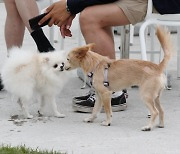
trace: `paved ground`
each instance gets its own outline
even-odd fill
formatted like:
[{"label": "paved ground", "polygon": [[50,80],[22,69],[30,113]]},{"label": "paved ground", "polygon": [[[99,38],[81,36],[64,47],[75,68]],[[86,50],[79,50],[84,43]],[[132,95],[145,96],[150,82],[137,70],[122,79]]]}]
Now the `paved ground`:
[{"label": "paved ground", "polygon": [[[9,120],[12,115],[21,114],[19,107],[11,98],[9,94],[5,91],[0,92],[0,144],[22,145],[23,144],[30,147],[44,149],[53,149],[70,154],[132,154],[176,154],[180,154],[180,120],[178,120],[180,116],[180,80],[177,79],[176,74],[176,56],[175,54],[168,67],[168,71],[171,76],[173,90],[165,90],[161,99],[165,112],[165,128],[160,129],[155,127],[152,132],[143,132],[139,129],[146,124],[148,120],[146,117],[147,115],[147,111],[139,96],[138,89],[129,89],[128,107],[126,111],[118,112],[113,114],[113,119],[112,126],[106,127],[101,126],[100,123],[105,117],[104,113],[100,114],[98,118],[94,123],[88,124],[83,122],[83,119],[90,114],[78,113],[74,112],[71,106],[72,97],[86,93],[89,88],[82,90],[80,88],[83,84],[76,75],[76,71],[74,71],[71,79],[62,92],[58,97],[58,108],[67,116],[63,119],[60,119],[49,116],[49,117],[38,118],[36,115],[34,119],[22,121],[21,123],[10,121]],[[2,66],[4,61],[6,58],[6,49],[3,32],[5,19],[5,12],[3,4],[0,4],[1,15],[0,20],[0,67]],[[72,27],[73,37],[65,41],[65,51],[77,46],[77,20]],[[36,49],[35,45],[27,31],[26,33],[23,48]],[[139,50],[139,46],[138,37],[136,37],[134,41],[134,46],[131,47],[131,50]],[[32,113],[36,114],[38,104],[31,104],[30,109]],[[140,58],[140,54],[131,54],[129,58]],[[116,49],[118,48],[119,36],[115,36],[116,45]],[[54,45],[57,49],[60,47],[58,43]],[[48,36],[48,28],[44,28],[45,31]],[[50,115],[50,111],[46,113]],[[173,37],[175,41],[175,35]],[[117,53],[118,58],[119,53]]]}]

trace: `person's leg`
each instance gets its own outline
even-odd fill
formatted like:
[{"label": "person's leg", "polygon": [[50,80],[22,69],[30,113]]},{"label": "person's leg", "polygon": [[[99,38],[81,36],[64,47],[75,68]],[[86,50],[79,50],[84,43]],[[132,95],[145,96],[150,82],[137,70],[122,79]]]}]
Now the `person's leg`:
[{"label": "person's leg", "polygon": [[39,13],[39,12],[37,4],[35,0],[28,0],[24,1],[20,0],[15,0],[16,6],[19,13],[25,25],[30,33],[36,44],[38,49],[40,52],[44,52],[53,51],[54,49],[47,38],[42,30],[43,29],[39,29],[35,31],[32,31],[29,24],[29,19],[30,19],[40,14]]},{"label": "person's leg", "polygon": [[16,7],[15,0],[6,0],[4,1],[7,12],[7,15],[5,25],[5,38],[7,49],[9,49],[13,47],[14,46],[18,46],[18,47],[22,46],[22,44],[24,36],[25,26],[18,12]]},{"label": "person's leg", "polygon": [[36,0],[28,0],[24,1],[20,0],[6,0],[5,3],[7,14],[7,16],[5,28],[5,35],[7,47],[7,49],[11,48],[13,46],[22,46],[23,39],[24,35],[25,25],[31,34],[31,35],[35,42],[39,51],[42,52],[44,52],[53,51],[54,49],[47,38],[41,28],[36,31],[32,31],[32,30],[29,25],[29,19],[39,15],[38,7],[35,1]]},{"label": "person's leg", "polygon": [[19,0],[15,0],[16,7],[20,16],[24,23],[24,24],[27,28],[30,33],[32,32],[32,28],[31,30],[29,23],[29,19],[38,15],[39,15],[39,10],[36,2],[34,1],[36,0],[24,0],[26,1]]},{"label": "person's leg", "polygon": [[123,25],[130,24],[129,20],[128,19],[122,10],[116,5],[112,3],[111,4],[99,5],[89,7],[83,10],[80,15],[80,25],[82,33],[85,39],[86,43],[92,43],[92,42],[96,44],[94,51],[102,55],[107,56],[110,58],[114,59],[115,57],[115,53],[113,36],[111,28],[113,26],[118,26]]}]

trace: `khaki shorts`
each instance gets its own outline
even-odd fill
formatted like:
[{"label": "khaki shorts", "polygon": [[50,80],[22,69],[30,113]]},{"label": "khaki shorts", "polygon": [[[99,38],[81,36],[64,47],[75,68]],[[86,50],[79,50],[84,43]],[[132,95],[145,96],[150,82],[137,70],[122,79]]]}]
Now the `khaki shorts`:
[{"label": "khaki shorts", "polygon": [[147,6],[148,0],[119,0],[113,3],[117,4],[121,9],[122,9],[124,13],[127,17],[130,23],[134,25],[135,24],[139,22],[143,21],[146,15],[147,10]]}]

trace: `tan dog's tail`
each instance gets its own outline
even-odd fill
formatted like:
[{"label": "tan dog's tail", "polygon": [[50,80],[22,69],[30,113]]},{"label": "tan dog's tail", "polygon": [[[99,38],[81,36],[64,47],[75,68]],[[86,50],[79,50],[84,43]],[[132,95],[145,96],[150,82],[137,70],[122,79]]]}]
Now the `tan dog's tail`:
[{"label": "tan dog's tail", "polygon": [[159,40],[161,45],[164,52],[164,57],[162,61],[160,62],[159,67],[161,71],[162,72],[163,72],[167,65],[172,55],[174,50],[173,45],[170,34],[169,32],[160,26],[158,26],[157,29],[157,36]]}]

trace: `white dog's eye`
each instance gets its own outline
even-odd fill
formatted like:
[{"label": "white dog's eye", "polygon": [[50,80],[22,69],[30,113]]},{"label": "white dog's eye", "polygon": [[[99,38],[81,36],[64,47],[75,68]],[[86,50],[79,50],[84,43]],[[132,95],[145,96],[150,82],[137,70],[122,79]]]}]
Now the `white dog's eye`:
[{"label": "white dog's eye", "polygon": [[56,64],[52,67],[57,68],[59,66]]},{"label": "white dog's eye", "polygon": [[67,58],[67,61],[69,61],[69,58]]}]

